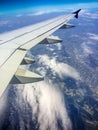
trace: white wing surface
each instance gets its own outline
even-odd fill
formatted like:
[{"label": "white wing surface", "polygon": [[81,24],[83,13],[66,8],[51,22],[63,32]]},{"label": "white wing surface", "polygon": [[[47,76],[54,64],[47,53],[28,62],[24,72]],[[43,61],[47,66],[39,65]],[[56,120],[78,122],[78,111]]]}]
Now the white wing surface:
[{"label": "white wing surface", "polygon": [[[43,77],[27,70],[20,69],[19,67],[22,63],[23,62],[26,63],[27,61],[31,63],[32,63],[32,60],[27,58],[26,60],[25,56],[26,54],[29,49],[30,49],[41,42],[46,43],[56,43],[57,41],[61,41],[61,39],[56,39],[50,36],[50,35],[58,29],[61,28],[69,28],[74,26],[72,25],[67,24],[68,21],[75,17],[78,18],[78,14],[80,10],[78,10],[72,14],[60,16],[43,22],[33,25],[16,30],[9,32],[5,34],[1,34],[0,37],[0,97],[4,91],[9,83],[18,83],[28,83],[35,82],[43,80]],[[25,59],[25,62],[24,61]]]}]

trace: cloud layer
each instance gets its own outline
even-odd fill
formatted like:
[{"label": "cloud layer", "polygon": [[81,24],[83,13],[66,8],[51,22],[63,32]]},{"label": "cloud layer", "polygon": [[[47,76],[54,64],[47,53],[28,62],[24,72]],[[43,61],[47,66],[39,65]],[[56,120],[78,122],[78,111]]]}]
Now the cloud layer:
[{"label": "cloud layer", "polygon": [[58,75],[60,78],[64,78],[64,76],[68,76],[73,78],[77,80],[80,80],[81,79],[79,74],[74,68],[69,65],[65,63],[59,62],[55,59],[57,58],[51,58],[46,55],[39,55],[38,58],[39,63],[43,65],[47,68],[50,68],[53,73]]},{"label": "cloud layer", "polygon": [[[39,130],[47,130],[45,129],[54,130],[59,130],[61,126],[62,130],[69,130],[71,129],[71,125],[67,112],[65,105],[64,97],[63,96],[59,89],[55,87],[50,83],[45,82],[41,82],[39,83],[38,83],[30,85],[25,85],[25,87],[23,91],[23,96],[25,101],[26,99],[32,109],[32,115],[33,115],[32,119],[35,120],[37,114],[38,116],[38,122],[40,125]],[[61,124],[58,123],[62,122],[61,123]],[[58,122],[59,121],[61,122]]]}]

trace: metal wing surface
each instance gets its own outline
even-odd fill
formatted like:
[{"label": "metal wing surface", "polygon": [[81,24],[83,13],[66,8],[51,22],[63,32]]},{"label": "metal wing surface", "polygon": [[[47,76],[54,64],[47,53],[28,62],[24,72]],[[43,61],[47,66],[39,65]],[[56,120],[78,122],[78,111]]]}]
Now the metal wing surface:
[{"label": "metal wing surface", "polygon": [[4,91],[9,83],[27,83],[36,82],[44,79],[43,78],[43,77],[27,70],[25,70],[19,69],[19,67],[22,63],[22,62],[25,58],[25,56],[29,49],[30,49],[41,42],[45,42],[45,40],[53,42],[54,40],[54,43],[61,39],[52,39],[50,35],[54,32],[60,28],[69,28],[73,26],[66,23],[73,18],[75,17],[78,18],[78,14],[80,10],[77,11],[71,14],[65,15],[64,15],[51,19],[32,25],[19,29],[3,34],[0,35],[0,97]]}]

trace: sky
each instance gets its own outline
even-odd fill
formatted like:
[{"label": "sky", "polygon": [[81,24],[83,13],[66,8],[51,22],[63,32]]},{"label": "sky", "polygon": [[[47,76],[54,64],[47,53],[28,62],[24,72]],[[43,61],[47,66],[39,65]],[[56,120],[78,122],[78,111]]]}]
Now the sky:
[{"label": "sky", "polygon": [[91,1],[93,0],[73,0],[75,1],[71,0],[70,1],[68,0],[0,0],[0,6],[5,7],[5,6],[11,8],[11,7],[15,8],[15,7],[19,8],[22,7],[37,6],[52,5],[56,5],[71,4],[82,3],[97,2],[97,0]]},{"label": "sky", "polygon": [[84,3],[87,2],[85,3],[92,2],[97,2],[97,0],[92,0],[94,1],[90,0],[85,0],[87,1],[83,0],[73,0],[75,1],[71,0],[70,1],[68,0],[0,0],[0,3],[4,4],[5,3],[9,3],[22,4],[26,3],[29,4],[27,3],[38,4],[56,4],[69,3]]},{"label": "sky", "polygon": [[[68,0],[0,0],[0,12],[5,11],[12,11],[21,10],[25,10],[32,7],[32,10],[35,10],[35,8],[43,7],[47,7],[60,6],[69,5],[67,6],[71,5],[80,4],[83,3],[81,4],[91,3],[89,4],[94,3],[98,2],[96,1],[98,0],[91,1],[93,0],[73,0],[75,1],[71,0],[70,1]],[[79,6],[75,6],[76,8]]]}]

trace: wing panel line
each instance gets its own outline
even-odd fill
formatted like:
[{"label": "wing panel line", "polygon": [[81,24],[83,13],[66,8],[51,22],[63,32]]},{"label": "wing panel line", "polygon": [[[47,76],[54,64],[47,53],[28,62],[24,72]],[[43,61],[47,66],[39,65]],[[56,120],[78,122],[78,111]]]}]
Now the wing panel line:
[{"label": "wing panel line", "polygon": [[[57,19],[55,20],[51,22],[49,22],[49,23],[35,29],[30,31],[31,32],[27,32],[21,35],[15,37],[9,40],[2,43],[0,43],[0,45],[1,45],[8,42],[16,39],[20,37],[28,34],[34,31],[38,31],[37,30],[42,28],[46,26],[55,22],[56,20],[57,22]],[[66,18],[70,17],[70,15],[67,15]],[[62,16],[58,18],[59,19],[65,16]],[[52,19],[51,18],[51,20],[52,20]],[[48,23],[48,20],[47,21]],[[32,24],[32,26],[33,26],[33,25]]]}]

